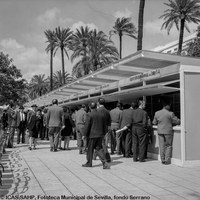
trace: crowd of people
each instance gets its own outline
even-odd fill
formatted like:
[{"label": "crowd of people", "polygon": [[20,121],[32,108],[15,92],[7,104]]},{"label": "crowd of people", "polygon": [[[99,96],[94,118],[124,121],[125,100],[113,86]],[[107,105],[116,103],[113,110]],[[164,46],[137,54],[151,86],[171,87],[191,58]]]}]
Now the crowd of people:
[{"label": "crowd of people", "polygon": [[[171,160],[173,133],[173,125],[180,124],[180,120],[170,110],[170,102],[166,101],[163,101],[163,109],[156,112],[153,121],[151,121],[145,109],[145,101],[140,100],[129,105],[129,104],[122,105],[121,103],[117,102],[116,107],[110,110],[106,110],[104,98],[99,98],[97,102],[92,102],[88,105],[82,105],[77,109],[71,109],[68,107],[59,107],[57,98],[52,101],[52,106],[40,108],[35,104],[31,106],[31,108],[24,110],[23,106],[16,107],[16,105],[12,103],[4,107],[2,117],[1,116],[2,129],[7,135],[7,139],[5,144],[7,148],[13,148],[13,144],[14,134],[17,133],[17,144],[26,142],[25,136],[28,132],[28,138],[29,150],[35,150],[37,147],[37,139],[45,140],[49,140],[50,144],[50,151],[55,152],[59,150],[70,150],[70,140],[72,137],[77,140],[77,145],[79,154],[86,154],[86,163],[81,166],[86,167],[92,167],[92,161],[98,156],[103,165],[103,169],[109,169],[110,167],[111,158],[110,154],[122,155],[127,158],[132,158],[134,162],[144,162],[147,157],[147,153],[148,145],[151,140],[153,128],[152,129],[152,124],[158,125],[157,131],[158,133],[161,161],[162,164],[170,164]],[[64,144],[62,148],[62,140]],[[107,151],[109,147],[111,151]]]}]

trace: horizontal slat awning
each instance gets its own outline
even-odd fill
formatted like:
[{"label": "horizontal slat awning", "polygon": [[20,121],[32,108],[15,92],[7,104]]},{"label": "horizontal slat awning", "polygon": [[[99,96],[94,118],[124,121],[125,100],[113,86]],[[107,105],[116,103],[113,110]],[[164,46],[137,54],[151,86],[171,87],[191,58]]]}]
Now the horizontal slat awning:
[{"label": "horizontal slat awning", "polygon": [[[125,101],[130,102],[139,97],[145,96],[149,96],[166,93],[179,91],[181,89],[177,88],[171,87],[165,85],[169,85],[174,82],[178,82],[176,81],[170,81],[168,82],[167,82],[159,84],[154,84],[146,86],[136,87],[138,88],[133,88],[115,92],[110,94],[104,95],[106,102],[120,101],[123,102]],[[92,97],[89,99],[85,99],[74,101],[73,104],[87,104],[91,102],[91,101],[95,101],[99,98],[97,95],[96,97]],[[71,105],[71,103],[69,102],[65,105]]]},{"label": "horizontal slat awning", "polygon": [[[107,96],[112,95],[122,98],[123,94],[124,87],[128,87],[135,84],[137,87],[142,87],[139,93],[138,89],[137,95],[142,96],[144,91],[147,92],[147,90],[144,90],[146,86],[142,86],[143,82],[149,80],[155,79],[164,76],[168,71],[172,74],[178,74],[180,65],[182,58],[181,56],[168,55],[156,52],[146,51],[140,51],[120,60],[119,61],[108,66],[100,69],[86,76],[80,78],[49,93],[29,102],[24,105],[27,106],[31,106],[32,104],[36,104],[39,106],[47,106],[51,104],[52,99],[56,98],[61,105],[67,104],[71,104],[81,102],[85,99],[88,101],[99,95],[107,97]],[[171,89],[163,86],[159,91],[160,85],[159,88],[155,89],[155,93],[161,91],[166,92]],[[182,61],[186,62],[185,57]],[[150,91],[149,94],[155,94]],[[124,93],[126,96],[130,93]],[[155,88],[151,88],[153,92]],[[194,63],[197,61],[193,61]],[[173,88],[170,90],[174,90]]]}]

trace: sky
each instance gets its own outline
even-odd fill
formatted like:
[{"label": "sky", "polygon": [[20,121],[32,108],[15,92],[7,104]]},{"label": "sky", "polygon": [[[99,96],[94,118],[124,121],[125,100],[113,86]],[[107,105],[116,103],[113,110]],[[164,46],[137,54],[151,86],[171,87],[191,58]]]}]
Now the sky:
[{"label": "sky", "polygon": [[[78,27],[87,25],[92,29],[96,28],[96,29],[103,32],[108,35],[118,17],[132,17],[132,22],[137,28],[138,24],[138,13],[140,0],[0,0],[0,50],[9,55],[9,57],[13,59],[13,63],[21,72],[24,78],[28,81],[35,75],[43,74],[47,77],[49,76],[50,60],[50,55],[45,52],[45,49],[47,45],[44,31],[48,29],[53,30],[59,26],[63,28],[70,28],[75,31]],[[163,3],[169,0],[146,0],[144,14],[144,24],[143,47],[144,50],[150,50],[176,40],[178,40],[179,32],[174,28],[172,29],[169,35],[168,35],[166,30],[161,30],[161,27],[163,20],[159,18],[168,7]],[[136,52],[137,46],[137,41],[134,39],[123,35],[122,57],[125,57]],[[59,50],[54,58],[53,71],[55,72],[61,69],[61,56]],[[71,74],[72,68],[76,61],[72,63],[65,56],[65,71]],[[191,33],[185,32],[184,36],[187,36],[195,31],[197,26],[193,24],[189,26]],[[112,36],[112,39],[118,49],[119,46],[119,41],[117,36]]]}]

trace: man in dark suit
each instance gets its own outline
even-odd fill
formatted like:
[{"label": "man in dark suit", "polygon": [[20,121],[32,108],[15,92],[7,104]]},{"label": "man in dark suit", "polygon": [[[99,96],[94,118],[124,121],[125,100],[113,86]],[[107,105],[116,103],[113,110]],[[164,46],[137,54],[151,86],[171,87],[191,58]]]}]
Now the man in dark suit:
[{"label": "man in dark suit", "polygon": [[18,128],[17,140],[17,144],[21,143],[20,142],[20,137],[22,137],[22,143],[25,143],[25,138],[26,122],[26,116],[24,112],[24,108],[25,107],[21,106],[19,108],[18,116],[20,120]]},{"label": "man in dark suit", "polygon": [[127,104],[125,105],[124,106],[124,111],[123,109],[122,114],[120,120],[120,129],[124,128],[125,126],[129,128],[120,133],[121,135],[120,139],[122,144],[122,151],[124,155],[124,157],[128,158],[131,157],[131,149],[132,139],[131,128],[132,120],[133,110],[131,106],[132,105]]},{"label": "man in dark suit", "polygon": [[63,110],[62,108],[58,106],[58,101],[59,100],[55,99],[53,100],[52,101],[52,106],[48,108],[47,115],[47,126],[49,129],[50,148],[50,151],[52,151],[56,152],[58,147],[59,140],[61,128],[63,128],[65,127],[64,122],[64,117]]},{"label": "man in dark suit", "polygon": [[[105,107],[105,99],[101,97],[98,100],[97,107],[98,105],[98,109],[97,110],[103,114],[105,119],[106,123],[105,135],[106,136],[110,130],[111,124],[111,118],[110,113]],[[107,162],[111,162],[111,158],[106,145],[105,143],[105,136],[104,138],[102,142],[103,142],[103,147],[106,157]]]},{"label": "man in dark suit", "polygon": [[173,127],[174,125],[178,125],[180,124],[180,120],[175,116],[173,112],[170,111],[170,104],[169,100],[165,99],[162,103],[163,103],[163,109],[160,109],[162,110],[156,112],[154,117],[153,124],[158,125],[157,129],[159,142],[160,154],[162,164],[166,164],[167,165],[171,163],[172,146],[173,136]]},{"label": "man in dark suit", "polygon": [[109,169],[110,167],[108,163],[106,161],[105,153],[103,149],[102,143],[102,139],[104,138],[106,131],[107,127],[107,123],[105,117],[103,113],[97,110],[97,106],[96,103],[92,102],[90,106],[91,110],[91,113],[88,114],[86,121],[84,132],[84,136],[88,138],[89,139],[88,143],[87,160],[86,164],[81,165],[84,167],[92,167],[92,162],[94,149],[96,149],[97,154],[103,164],[103,169]]},{"label": "man in dark suit", "polygon": [[139,100],[137,109],[133,110],[132,125],[132,137],[133,155],[133,160],[134,162],[138,161],[138,156],[139,158],[139,162],[145,162],[146,141],[147,133],[146,134],[147,123],[147,115],[146,111],[142,110],[145,108],[145,103],[143,100]]}]

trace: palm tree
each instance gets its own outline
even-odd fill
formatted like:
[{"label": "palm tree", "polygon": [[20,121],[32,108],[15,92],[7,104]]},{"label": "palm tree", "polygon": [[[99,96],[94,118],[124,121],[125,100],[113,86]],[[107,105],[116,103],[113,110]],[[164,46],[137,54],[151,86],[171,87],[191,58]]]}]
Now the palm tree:
[{"label": "palm tree", "polygon": [[67,56],[69,60],[69,54],[68,56],[67,48],[69,48],[70,43],[71,39],[71,35],[72,33],[69,28],[65,29],[66,28],[62,29],[59,27],[57,27],[55,31],[56,40],[55,43],[55,54],[57,51],[59,47],[61,51],[62,67],[63,82],[65,85],[65,74],[64,57],[64,52]]},{"label": "palm tree", "polygon": [[123,17],[121,18],[117,18],[117,19],[114,26],[113,27],[114,30],[112,30],[109,32],[110,36],[110,38],[113,34],[117,34],[119,37],[119,44],[120,60],[122,57],[122,36],[125,35],[129,36],[135,39],[136,39],[138,38],[134,35],[137,33],[135,26],[131,21],[131,18],[127,18]]},{"label": "palm tree", "polygon": [[169,7],[162,16],[159,17],[164,19],[164,23],[162,25],[161,29],[165,28],[166,29],[167,29],[168,34],[175,23],[175,25],[178,31],[180,26],[179,38],[178,53],[179,54],[181,54],[182,48],[183,39],[184,33],[184,29],[185,27],[187,31],[190,32],[188,27],[187,24],[188,23],[192,22],[198,24],[200,21],[200,0],[169,0],[169,3],[163,3]]},{"label": "palm tree", "polygon": [[55,47],[55,32],[50,30],[47,30],[44,32],[47,39],[47,41],[46,41],[48,44],[47,48],[45,49],[47,53],[50,52],[50,91],[54,90],[53,89],[53,54]]},{"label": "palm tree", "polygon": [[[61,87],[61,86],[65,84],[63,82],[63,78],[62,71],[60,70],[58,71],[57,71],[53,74],[54,84],[54,89]],[[71,77],[69,73],[65,72],[65,76],[64,74],[65,78],[65,83],[69,83],[73,81],[73,77]]]},{"label": "palm tree", "polygon": [[35,97],[41,96],[49,91],[47,79],[45,78],[45,74],[40,74],[38,75],[34,75],[31,80],[29,86],[29,92],[30,90],[29,96],[32,97],[30,96],[37,98]]},{"label": "palm tree", "polygon": [[119,55],[117,49],[114,45],[114,43],[110,40],[108,38],[105,34],[104,32],[100,31],[97,32],[96,28],[93,32],[92,30],[91,36],[88,42],[89,42],[89,60],[90,66],[91,64],[90,70],[94,71],[119,59]]},{"label": "palm tree", "polygon": [[143,34],[143,20],[144,12],[145,0],[140,0],[139,14],[138,19],[138,34],[137,47],[137,51],[142,50],[142,46]]},{"label": "palm tree", "polygon": [[74,65],[72,73],[77,77],[80,77],[87,74],[109,64],[119,59],[119,55],[117,49],[113,46],[113,42],[110,40],[108,38],[102,31],[97,32],[97,30],[95,29],[89,33],[89,36],[87,42],[87,56],[82,58]]},{"label": "palm tree", "polygon": [[91,31],[90,31],[88,26],[85,27],[85,29],[82,25],[79,29],[76,29],[76,32],[72,35],[72,39],[71,43],[70,48],[73,52],[71,56],[71,60],[72,62],[76,59],[81,57],[82,63],[85,63],[84,69],[86,69],[86,63],[88,51],[87,45],[88,47],[88,41],[90,37]]}]

